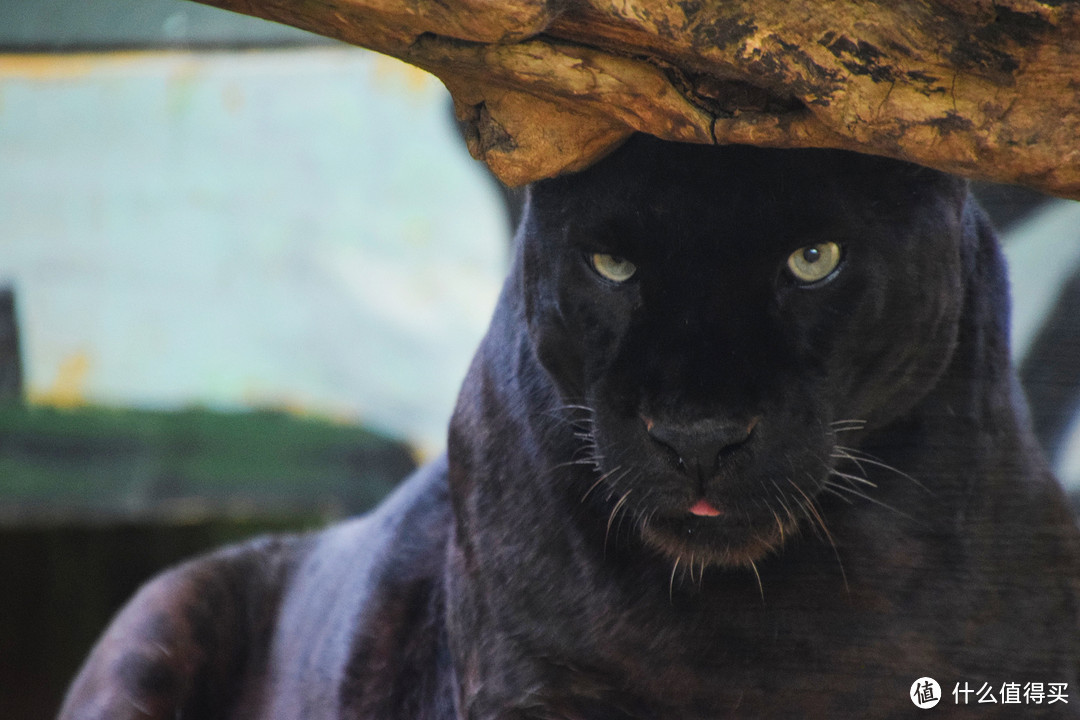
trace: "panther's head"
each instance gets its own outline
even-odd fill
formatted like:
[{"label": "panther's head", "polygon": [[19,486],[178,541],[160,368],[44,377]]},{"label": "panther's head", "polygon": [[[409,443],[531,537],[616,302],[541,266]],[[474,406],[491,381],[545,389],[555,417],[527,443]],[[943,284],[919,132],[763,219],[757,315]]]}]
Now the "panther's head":
[{"label": "panther's head", "polygon": [[668,556],[730,566],[750,564],[779,547],[813,512],[851,430],[879,427],[905,413],[934,386],[953,353],[962,301],[961,250],[967,189],[964,181],[900,162],[845,152],[678,145],[638,136],[586,172],[534,184],[519,235],[522,283],[530,342],[562,401],[582,426],[580,456],[594,464],[595,492],[638,517],[644,542]]}]

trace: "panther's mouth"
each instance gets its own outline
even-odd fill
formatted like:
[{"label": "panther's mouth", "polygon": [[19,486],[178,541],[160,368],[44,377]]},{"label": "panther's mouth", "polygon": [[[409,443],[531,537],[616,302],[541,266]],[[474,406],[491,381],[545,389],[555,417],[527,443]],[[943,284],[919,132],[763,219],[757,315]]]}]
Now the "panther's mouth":
[{"label": "panther's mouth", "polygon": [[659,520],[646,527],[643,533],[644,540],[675,561],[703,566],[748,567],[777,551],[783,542],[775,527],[755,529],[745,528],[736,530],[725,527],[711,527],[695,522],[682,522],[667,520]]},{"label": "panther's mouth", "polygon": [[642,528],[642,538],[649,545],[677,562],[684,562],[703,566],[748,567],[779,550],[788,538],[799,532],[798,518],[772,514],[765,518],[751,518],[735,509],[702,498],[686,509],[656,512]]},{"label": "panther's mouth", "polygon": [[625,516],[636,517],[639,537],[647,547],[674,562],[710,566],[750,568],[757,562],[780,551],[803,528],[824,526],[819,497],[829,467],[829,444],[814,437],[798,435],[803,426],[769,419],[760,413],[729,417],[708,416],[691,422],[660,421],[652,414],[636,413],[630,417],[604,413],[584,424],[580,437],[587,439],[597,475],[588,490],[600,499],[609,532],[614,522]]}]

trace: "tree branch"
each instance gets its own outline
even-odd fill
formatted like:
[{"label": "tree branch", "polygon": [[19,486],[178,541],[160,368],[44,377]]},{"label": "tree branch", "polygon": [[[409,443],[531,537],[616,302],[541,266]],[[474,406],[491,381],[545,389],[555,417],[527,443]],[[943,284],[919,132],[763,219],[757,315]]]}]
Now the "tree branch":
[{"label": "tree branch", "polygon": [[586,166],[636,130],[679,141],[844,148],[905,159],[966,176],[1028,185],[1050,193],[1080,199],[1080,4],[1063,0],[897,0],[888,3],[825,0],[201,0],[217,7],[268,18],[397,57],[440,76],[454,97],[459,116],[470,124],[469,149],[511,186]]}]

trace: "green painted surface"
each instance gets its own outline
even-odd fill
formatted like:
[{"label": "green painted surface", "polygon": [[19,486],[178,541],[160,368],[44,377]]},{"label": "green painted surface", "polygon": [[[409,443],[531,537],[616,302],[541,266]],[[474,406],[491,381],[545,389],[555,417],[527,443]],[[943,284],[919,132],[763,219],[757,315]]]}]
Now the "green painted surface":
[{"label": "green painted surface", "polygon": [[221,413],[198,409],[171,412],[86,408],[60,410],[9,405],[0,408],[0,521],[19,524],[49,522],[128,521],[134,518],[188,521],[212,516],[263,517],[290,513],[338,516],[368,509],[414,467],[408,447],[360,428],[269,412]]}]

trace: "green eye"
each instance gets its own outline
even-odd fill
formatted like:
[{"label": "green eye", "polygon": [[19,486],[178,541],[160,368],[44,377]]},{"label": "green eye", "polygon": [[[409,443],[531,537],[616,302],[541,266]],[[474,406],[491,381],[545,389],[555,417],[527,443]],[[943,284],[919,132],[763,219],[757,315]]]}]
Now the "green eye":
[{"label": "green eye", "polygon": [[817,282],[826,278],[833,273],[839,264],[841,257],[841,248],[837,243],[827,242],[800,248],[790,255],[787,261],[787,267],[790,273],[802,284],[809,284]]},{"label": "green eye", "polygon": [[603,278],[616,283],[622,283],[630,279],[635,273],[637,269],[635,264],[621,257],[613,255],[600,253],[594,253],[589,258],[590,263],[594,270]]}]

